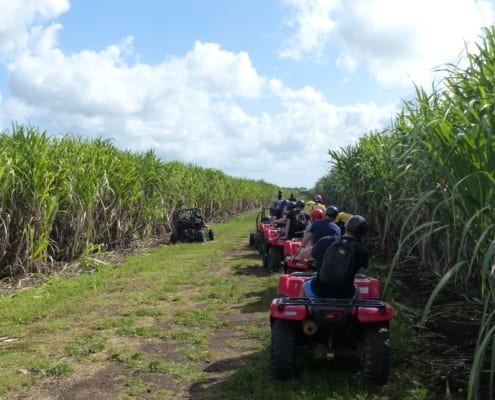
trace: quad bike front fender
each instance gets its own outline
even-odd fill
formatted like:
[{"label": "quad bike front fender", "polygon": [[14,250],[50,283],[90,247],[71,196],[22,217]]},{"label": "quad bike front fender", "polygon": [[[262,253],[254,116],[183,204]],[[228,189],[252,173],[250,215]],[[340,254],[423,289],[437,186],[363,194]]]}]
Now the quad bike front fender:
[{"label": "quad bike front fender", "polygon": [[357,318],[360,323],[368,323],[383,322],[390,321],[394,316],[394,309],[388,304],[384,302],[385,308],[372,307],[368,308],[369,307],[359,307],[357,310]]},{"label": "quad bike front fender", "polygon": [[273,321],[273,319],[283,319],[288,320],[301,321],[305,320],[308,313],[307,307],[300,305],[287,305],[283,307],[279,307],[280,299],[274,299],[271,304],[270,311],[270,317]]}]

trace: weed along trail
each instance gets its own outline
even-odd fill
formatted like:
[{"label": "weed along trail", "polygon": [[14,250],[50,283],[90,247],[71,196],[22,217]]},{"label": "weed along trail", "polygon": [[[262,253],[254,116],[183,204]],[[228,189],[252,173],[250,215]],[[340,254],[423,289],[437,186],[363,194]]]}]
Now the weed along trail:
[{"label": "weed along trail", "polygon": [[270,304],[275,295],[279,275],[271,273],[262,266],[261,256],[249,243],[249,233],[254,224],[255,213],[250,213],[228,223],[215,225],[215,240],[198,243],[182,243],[144,250],[127,258],[118,264],[99,264],[94,272],[65,278],[53,279],[46,283],[2,298],[2,335],[17,338],[15,345],[0,345],[0,400],[44,400],[173,399],[303,399],[420,399],[418,387],[412,387],[408,375],[398,371],[404,367],[400,354],[394,352],[394,326],[390,327],[393,347],[390,384],[378,387],[364,385],[352,365],[327,361],[314,362],[310,356],[298,357],[298,375],[284,382],[272,380],[269,373],[271,335],[269,317]]}]

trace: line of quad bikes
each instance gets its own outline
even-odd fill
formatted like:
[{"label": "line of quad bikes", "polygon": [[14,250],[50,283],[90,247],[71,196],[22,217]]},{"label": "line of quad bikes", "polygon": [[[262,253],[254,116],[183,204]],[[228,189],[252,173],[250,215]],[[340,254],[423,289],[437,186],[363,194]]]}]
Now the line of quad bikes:
[{"label": "line of quad bikes", "polygon": [[295,257],[300,250],[302,238],[282,239],[284,227],[271,223],[269,208],[264,208],[256,215],[256,230],[249,233],[249,245],[254,247],[262,258],[263,267],[272,272],[282,271],[278,283],[276,295],[271,304],[270,311],[271,335],[271,351],[270,370],[272,378],[284,380],[292,378],[297,374],[301,364],[296,362],[296,355],[317,360],[328,360],[335,363],[350,358],[358,368],[361,378],[367,383],[375,385],[385,385],[389,379],[390,348],[389,341],[389,323],[395,314],[393,308],[381,299],[380,283],[377,279],[361,274],[356,274],[354,282],[359,292],[355,298],[307,298],[300,295],[301,287],[306,280],[316,275],[316,267],[312,260],[296,262]]},{"label": "line of quad bikes", "polygon": [[[361,274],[356,274],[354,282],[359,292],[355,298],[308,298],[299,296],[304,282],[315,275],[317,266],[311,260],[298,262],[295,258],[300,249],[302,238],[282,239],[284,227],[270,222],[270,208],[264,208],[256,215],[256,230],[249,233],[249,245],[254,247],[262,257],[263,267],[272,272],[282,271],[278,283],[276,296],[273,300],[270,307],[271,339],[271,353],[270,370],[273,378],[285,380],[294,377],[297,373],[296,354],[308,354],[315,359],[332,360],[337,363],[339,359],[351,357],[358,361],[361,377],[368,383],[379,385],[387,384],[389,377],[390,348],[389,343],[389,323],[395,314],[393,308],[381,299],[380,283],[377,279]],[[214,232],[206,226],[198,208],[184,208],[177,211],[174,220],[174,229],[170,238],[172,244],[183,242],[204,242],[215,238]]]}]

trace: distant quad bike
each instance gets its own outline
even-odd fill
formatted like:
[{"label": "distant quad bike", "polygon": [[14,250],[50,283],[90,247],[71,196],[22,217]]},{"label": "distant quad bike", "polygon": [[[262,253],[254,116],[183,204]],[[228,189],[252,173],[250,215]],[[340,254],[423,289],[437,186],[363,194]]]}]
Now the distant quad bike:
[{"label": "distant quad bike", "polygon": [[270,219],[264,207],[256,216],[256,231],[250,232],[249,239],[249,245],[254,247],[261,255],[263,243],[264,231],[266,229],[270,226]]},{"label": "distant quad bike", "polygon": [[198,208],[182,208],[177,211],[175,222],[175,228],[170,237],[170,241],[173,245],[179,242],[205,242],[207,239],[214,240],[214,231],[210,229],[206,226]]},{"label": "distant quad bike", "polygon": [[359,290],[358,299],[342,299],[322,298],[312,299],[300,297],[301,286],[306,279],[310,279],[315,273],[294,272],[296,273],[280,275],[278,287],[278,297],[272,301],[270,312],[271,332],[271,353],[270,370],[273,378],[284,380],[293,377],[296,373],[296,356],[299,350],[307,349],[311,351],[315,358],[338,361],[339,357],[352,356],[359,360],[361,376],[367,383],[382,385],[388,383],[390,354],[388,325],[394,314],[393,308],[381,300],[378,280],[362,275],[356,275],[355,284]]}]

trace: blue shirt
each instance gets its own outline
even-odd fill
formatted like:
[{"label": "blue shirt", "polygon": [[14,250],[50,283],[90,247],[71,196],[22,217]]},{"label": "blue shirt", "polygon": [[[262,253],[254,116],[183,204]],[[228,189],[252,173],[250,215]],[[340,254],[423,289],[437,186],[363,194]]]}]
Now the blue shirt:
[{"label": "blue shirt", "polygon": [[321,266],[324,256],[329,245],[337,239],[337,236],[333,235],[331,236],[325,236],[316,242],[314,244],[311,251],[311,254],[313,258],[316,262],[317,269]]},{"label": "blue shirt", "polygon": [[341,231],[340,227],[335,223],[326,218],[324,219],[315,220],[311,225],[309,232],[311,232],[313,236],[312,236],[311,240],[313,244],[317,244],[318,240],[325,236],[336,236],[340,237]]}]

